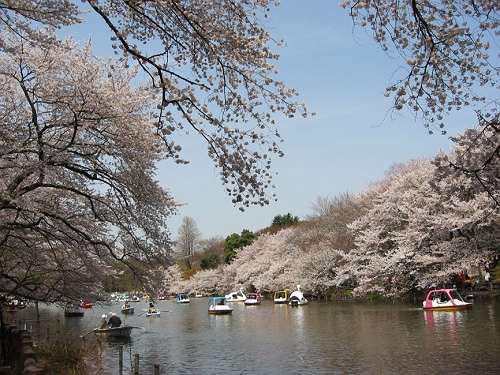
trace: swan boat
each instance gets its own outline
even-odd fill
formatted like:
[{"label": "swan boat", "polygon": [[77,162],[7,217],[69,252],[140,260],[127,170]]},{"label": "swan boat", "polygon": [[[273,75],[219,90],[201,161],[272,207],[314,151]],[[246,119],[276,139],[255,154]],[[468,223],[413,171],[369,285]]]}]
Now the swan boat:
[{"label": "swan boat", "polygon": [[229,294],[226,295],[225,298],[227,302],[245,302],[245,301],[247,298],[245,294],[243,292],[243,288],[239,288],[241,289],[237,292],[233,292]]},{"label": "swan boat", "polygon": [[232,314],[233,309],[225,304],[226,297],[213,297],[209,299],[208,304],[208,312],[209,314],[218,315],[223,315]]},{"label": "swan boat", "polygon": [[432,290],[428,293],[424,302],[423,303],[423,310],[446,311],[451,311],[464,310],[470,307],[472,307],[472,303],[468,302],[465,302],[458,292],[454,289],[435,289],[437,290]]},{"label": "swan boat", "polygon": [[301,289],[300,285],[297,285],[297,290],[293,292],[290,296],[289,301],[289,305],[293,306],[306,305],[309,301],[306,299],[301,291]]}]

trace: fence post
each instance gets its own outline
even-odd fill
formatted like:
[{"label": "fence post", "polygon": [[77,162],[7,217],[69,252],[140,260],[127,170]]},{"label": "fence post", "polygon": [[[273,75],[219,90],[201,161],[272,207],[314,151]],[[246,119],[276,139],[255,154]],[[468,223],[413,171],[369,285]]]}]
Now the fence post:
[{"label": "fence post", "polygon": [[134,375],[138,375],[139,373],[139,354],[135,354],[134,363]]},{"label": "fence post", "polygon": [[123,345],[120,345],[119,348],[119,370],[121,374],[123,370]]}]

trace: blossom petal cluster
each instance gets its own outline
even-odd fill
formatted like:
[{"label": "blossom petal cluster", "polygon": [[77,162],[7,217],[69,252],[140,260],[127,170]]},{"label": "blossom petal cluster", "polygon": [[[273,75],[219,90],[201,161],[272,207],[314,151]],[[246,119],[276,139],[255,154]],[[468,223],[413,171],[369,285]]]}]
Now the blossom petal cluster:
[{"label": "blossom petal cluster", "polygon": [[500,24],[499,10],[500,5],[497,1],[483,0],[474,1],[462,0],[413,0],[395,1],[373,0],[367,1],[347,0],[339,5],[348,10],[356,25],[369,29],[374,39],[387,53],[400,55],[407,64],[400,69],[405,75],[387,87],[386,96],[393,96],[393,107],[397,112],[406,107],[417,117],[421,119],[431,134],[436,128],[445,134],[445,115],[472,105],[486,119],[497,112],[497,97],[500,81],[498,37]]}]

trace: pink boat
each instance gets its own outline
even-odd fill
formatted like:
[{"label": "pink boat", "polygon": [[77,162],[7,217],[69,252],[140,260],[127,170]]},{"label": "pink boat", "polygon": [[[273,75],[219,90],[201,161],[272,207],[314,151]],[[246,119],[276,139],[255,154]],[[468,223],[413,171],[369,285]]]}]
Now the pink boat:
[{"label": "pink boat", "polygon": [[423,309],[427,310],[442,311],[451,311],[464,310],[472,306],[472,303],[466,302],[462,298],[455,289],[437,289],[435,290],[431,290],[428,294],[425,301],[423,303]]}]

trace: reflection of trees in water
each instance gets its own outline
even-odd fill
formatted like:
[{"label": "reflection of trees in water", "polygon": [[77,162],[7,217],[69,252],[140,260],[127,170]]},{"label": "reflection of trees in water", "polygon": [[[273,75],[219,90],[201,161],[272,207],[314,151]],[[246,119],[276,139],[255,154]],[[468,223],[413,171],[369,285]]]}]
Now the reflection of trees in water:
[{"label": "reflection of trees in water", "polygon": [[63,309],[53,305],[31,303],[27,308],[8,315],[8,319],[5,324],[11,324],[15,325],[20,329],[25,329],[29,331],[35,341],[46,342],[53,342],[61,340],[70,339],[83,335],[88,327],[88,320],[85,316],[81,317],[65,317]]}]

